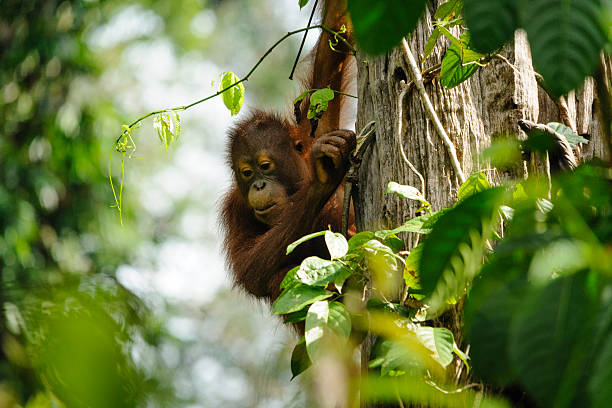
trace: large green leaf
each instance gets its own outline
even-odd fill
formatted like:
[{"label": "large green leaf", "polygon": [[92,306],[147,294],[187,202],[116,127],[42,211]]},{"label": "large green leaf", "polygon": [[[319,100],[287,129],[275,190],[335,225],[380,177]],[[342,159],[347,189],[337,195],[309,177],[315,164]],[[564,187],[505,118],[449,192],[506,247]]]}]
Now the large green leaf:
[{"label": "large green leaf", "polygon": [[298,311],[304,307],[317,301],[325,299],[333,295],[334,294],[323,289],[325,288],[302,285],[284,291],[273,304],[273,309],[275,314],[286,314]]},{"label": "large green leaf", "polygon": [[[421,257],[419,271],[424,295],[432,295],[446,271],[455,274],[464,272],[455,270],[456,258],[460,257],[466,248],[471,248],[475,236],[486,237],[491,231],[491,220],[500,204],[504,192],[503,188],[494,188],[474,194],[443,214],[435,226],[428,238],[424,243]],[[472,248],[477,254],[482,248]]]},{"label": "large green leaf", "polygon": [[500,280],[500,276],[505,274],[507,265],[511,260],[504,259],[486,266],[490,269],[496,269],[497,278],[484,270],[482,277],[476,280],[470,292],[466,306],[466,326],[468,340],[472,346],[470,353],[473,368],[479,377],[498,385],[505,385],[515,379],[508,352],[508,346],[511,321],[516,309],[521,305],[522,294],[525,290],[524,279],[519,279],[507,284]]},{"label": "large green leaf", "polygon": [[395,46],[409,33],[414,29],[425,7],[427,0],[350,0],[348,6],[359,48],[368,53],[375,54],[384,53]]},{"label": "large green leaf", "polygon": [[472,42],[474,49],[484,53],[490,53],[500,48],[507,42],[513,38],[514,31],[518,28],[518,22],[516,6],[516,1],[512,0],[465,0],[463,11],[465,22],[472,34]]},{"label": "large green leaf", "polygon": [[432,352],[432,357],[443,367],[448,366],[453,360],[453,352],[454,338],[452,333],[448,329],[439,327],[440,328],[428,327],[418,327],[416,330],[417,339],[428,349]]},{"label": "large green leaf", "polygon": [[452,44],[448,49],[441,63],[440,80],[443,86],[449,88],[453,88],[466,80],[475,73],[479,66],[477,63],[484,55],[470,49],[470,40],[469,33],[466,33],[461,36],[460,44],[455,41],[451,40]]},{"label": "large green leaf", "polygon": [[349,313],[345,309],[344,305],[338,302],[329,302],[324,300],[313,303],[310,307],[306,316],[305,331],[306,348],[310,359],[314,361],[321,353],[320,349],[324,343],[324,337],[331,335],[337,336],[344,341],[348,339],[351,329],[351,322]]},{"label": "large green leaf", "polygon": [[593,74],[597,65],[600,52],[606,40],[600,22],[601,4],[600,0],[530,0],[523,2],[520,11],[522,24],[527,33],[531,47],[533,61],[536,69],[544,78],[547,88],[557,95],[563,95],[573,89],[580,87],[586,77]]},{"label": "large green leaf", "polygon": [[530,393],[545,406],[570,407],[575,396],[584,392],[580,383],[584,380],[583,376],[588,375],[587,362],[589,357],[594,329],[593,325],[594,303],[589,294],[587,273],[580,274],[556,279],[543,289],[532,293],[524,303],[512,324],[509,348],[513,366],[519,380]]}]

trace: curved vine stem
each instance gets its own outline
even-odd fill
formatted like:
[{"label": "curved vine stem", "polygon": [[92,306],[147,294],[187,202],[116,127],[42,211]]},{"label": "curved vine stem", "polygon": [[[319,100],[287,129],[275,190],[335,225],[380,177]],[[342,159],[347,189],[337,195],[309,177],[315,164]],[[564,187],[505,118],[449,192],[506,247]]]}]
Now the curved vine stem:
[{"label": "curved vine stem", "polygon": [[432,121],[437,132],[442,139],[447,148],[447,151],[451,159],[452,164],[456,174],[462,185],[466,179],[458,159],[456,149],[453,143],[446,132],[433,106],[425,89],[420,70],[406,40],[402,38],[402,44],[406,58],[412,74],[414,83],[418,90],[421,97],[421,100],[430,119]]},{"label": "curved vine stem", "polygon": [[[333,35],[346,45],[353,53],[356,53],[356,49],[344,38],[340,35],[341,33],[333,30],[323,25],[315,25],[288,32],[278,40],[261,56],[257,62],[243,78],[227,87],[218,91],[213,94],[201,99],[187,105],[159,110],[148,113],[140,117],[130,124],[129,127],[131,129],[145,119],[157,114],[173,111],[183,111],[213,98],[227,91],[237,85],[243,82],[246,82],[267,56],[280,44],[286,39],[296,34],[310,30],[319,28]],[[116,140],[117,144],[123,136],[123,134]]]}]

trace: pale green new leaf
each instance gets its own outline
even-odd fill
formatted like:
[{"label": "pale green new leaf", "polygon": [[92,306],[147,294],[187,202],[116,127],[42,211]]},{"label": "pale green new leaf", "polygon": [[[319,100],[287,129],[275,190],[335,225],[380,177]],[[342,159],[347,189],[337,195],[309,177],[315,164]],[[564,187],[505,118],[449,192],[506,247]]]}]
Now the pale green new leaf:
[{"label": "pale green new leaf", "polygon": [[414,200],[421,202],[426,208],[430,208],[431,204],[428,202],[420,191],[414,187],[405,185],[401,185],[395,182],[389,182],[387,187],[386,194],[393,193],[403,198]]},{"label": "pale green new leaf", "polygon": [[226,72],[222,74],[222,78],[219,91],[226,89],[228,89],[221,94],[224,104],[230,111],[232,116],[233,116],[239,113],[243,103],[245,89],[242,83],[232,86],[232,85],[241,80],[232,72]]},{"label": "pale green new leaf", "polygon": [[309,120],[310,119],[319,118],[322,113],[326,111],[328,107],[329,101],[333,100],[334,96],[334,92],[329,88],[322,88],[324,89],[319,89],[312,93],[310,100],[310,104],[307,116]]},{"label": "pale green new leaf", "polygon": [[334,233],[329,230],[325,232],[325,240],[326,244],[331,256],[331,259],[334,260],[343,257],[348,251],[348,244],[345,238],[342,234],[338,233]]}]

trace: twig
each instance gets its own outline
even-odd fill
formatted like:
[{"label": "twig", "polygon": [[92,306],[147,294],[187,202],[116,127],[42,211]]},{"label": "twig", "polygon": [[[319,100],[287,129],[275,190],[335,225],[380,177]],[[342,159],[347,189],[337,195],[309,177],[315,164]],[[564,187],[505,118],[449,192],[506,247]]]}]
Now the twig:
[{"label": "twig", "polygon": [[413,55],[407,42],[404,37],[402,40],[402,44],[408,64],[411,70],[414,82],[418,90],[425,109],[437,132],[447,147],[447,151],[451,159],[452,164],[456,174],[462,185],[466,179],[458,159],[455,147],[442,125],[437,115],[425,89],[420,71]]},{"label": "twig", "polygon": [[[243,78],[227,87],[213,94],[187,105],[170,108],[154,111],[142,116],[129,125],[130,130],[131,129],[143,120],[151,116],[165,112],[176,111],[183,111],[217,96],[227,91],[237,85],[248,80],[253,72],[254,72],[268,55],[281,43],[290,36],[310,30],[319,28],[335,36],[354,52],[356,52],[355,48],[337,32],[323,25],[314,25],[316,26],[311,26],[289,32],[278,40],[262,55],[258,61]],[[123,136],[123,133],[116,141],[115,145],[120,141]]]},{"label": "twig", "polygon": [[351,165],[346,177],[344,193],[342,219],[342,233],[346,236],[348,236],[348,225],[351,197],[355,196],[356,197],[358,193],[356,185],[358,181],[358,172],[365,152],[374,140],[375,134],[375,122],[371,121],[363,128],[357,138],[358,144],[356,151],[350,158]]},{"label": "twig", "polygon": [[464,387],[449,391],[442,388],[436,384],[431,380],[426,380],[425,383],[431,386],[444,394],[450,395],[451,394],[457,394],[469,389],[473,388],[477,388],[482,389],[482,384],[478,383],[472,383],[465,386]]},{"label": "twig", "polygon": [[[293,76],[296,68],[299,61],[300,56],[303,49],[308,32],[309,31],[305,31],[295,60],[289,77],[290,80],[293,80]],[[311,23],[317,7],[318,1],[319,0],[316,0],[314,4],[313,9],[309,18],[308,22],[307,27],[310,27]]]}]

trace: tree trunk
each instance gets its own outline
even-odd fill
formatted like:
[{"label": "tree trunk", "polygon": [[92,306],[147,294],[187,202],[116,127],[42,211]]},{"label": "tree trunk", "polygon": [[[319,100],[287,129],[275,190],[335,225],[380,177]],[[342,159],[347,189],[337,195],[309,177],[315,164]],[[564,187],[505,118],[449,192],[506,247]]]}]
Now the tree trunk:
[{"label": "tree trunk", "polygon": [[[402,47],[397,47],[388,53],[380,56],[358,55],[358,96],[357,131],[371,121],[376,121],[376,140],[364,158],[359,174],[359,196],[356,209],[358,231],[394,228],[414,216],[421,204],[384,193],[388,182],[394,181],[421,189],[435,212],[456,202],[459,183],[446,148],[427,116],[417,90],[414,86],[405,87],[413,80]],[[425,84],[426,91],[446,131],[456,147],[458,159],[466,176],[478,171],[484,171],[491,183],[497,184],[504,179],[522,177],[539,167],[533,162],[511,171],[499,172],[481,159],[481,152],[500,135],[519,134],[517,120],[526,119],[542,123],[563,122],[558,105],[537,84],[525,33],[517,30],[513,43],[508,45],[500,52],[510,63],[495,58],[465,82],[451,90],[443,88],[437,76]],[[593,79],[588,79],[582,89],[567,96],[567,121],[572,122],[579,133],[589,133],[592,141],[581,151],[584,158],[603,157],[604,148],[599,122],[596,118],[596,95]],[[425,43],[433,30],[432,19],[437,6],[444,1],[436,0],[430,2],[417,28],[407,41],[418,63],[422,62]],[[441,37],[430,56],[423,64],[423,70],[438,66],[450,42]],[[400,152],[400,143],[404,148],[407,158],[424,178],[425,188],[417,174],[405,163]],[[362,351],[362,367],[367,367],[371,338],[364,343]],[[407,250],[413,246],[413,237],[406,237]]]}]

